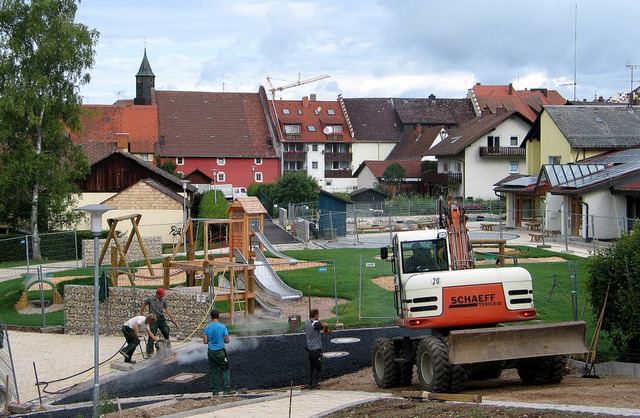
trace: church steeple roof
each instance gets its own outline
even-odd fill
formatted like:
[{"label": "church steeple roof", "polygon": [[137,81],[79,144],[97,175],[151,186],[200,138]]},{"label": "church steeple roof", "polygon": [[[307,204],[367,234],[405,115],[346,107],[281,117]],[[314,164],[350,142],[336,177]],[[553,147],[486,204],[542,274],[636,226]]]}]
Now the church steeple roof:
[{"label": "church steeple roof", "polygon": [[146,51],[146,47],[144,50],[144,56],[138,72],[135,77],[146,76],[150,76],[155,77],[148,61]]}]

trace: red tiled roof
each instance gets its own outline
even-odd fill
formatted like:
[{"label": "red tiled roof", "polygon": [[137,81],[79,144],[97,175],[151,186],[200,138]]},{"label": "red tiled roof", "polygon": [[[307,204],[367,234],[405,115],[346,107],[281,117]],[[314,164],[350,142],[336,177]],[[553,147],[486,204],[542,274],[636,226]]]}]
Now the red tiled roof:
[{"label": "red tiled roof", "polygon": [[[369,169],[376,178],[382,178],[384,172],[391,164],[396,163],[400,164],[405,169],[407,178],[420,178],[421,174],[421,161],[417,160],[396,160],[374,161],[367,160],[362,163],[361,168],[365,166]],[[361,170],[360,167],[354,175],[356,175]]]},{"label": "red tiled roof", "polygon": [[[295,142],[317,143],[336,142],[336,140],[331,140],[322,130],[329,125],[340,125],[342,128],[342,140],[339,142],[353,142],[353,141],[338,101],[321,101],[309,100],[306,97],[301,100],[278,100],[274,102],[276,115],[275,119],[279,121],[281,131],[284,133],[284,125],[300,125],[300,138],[295,140]],[[310,126],[314,127],[316,131],[309,131]],[[289,114],[285,114],[283,110],[287,110]],[[318,109],[320,109],[318,114],[314,113]],[[287,142],[286,138],[282,140]]]},{"label": "red tiled roof", "polygon": [[517,111],[531,122],[535,121],[539,113],[542,109],[543,105],[563,105],[567,102],[557,91],[544,89],[518,90],[514,89],[511,85],[486,85],[476,84],[470,91],[470,95],[476,96],[477,104],[476,113],[479,113],[483,110],[487,109],[494,115],[499,107],[503,107],[509,111],[513,110]]},{"label": "red tiled roof", "polygon": [[[117,143],[119,137],[124,136],[127,140],[126,146],[120,148],[127,148],[130,153],[154,153],[154,143],[158,140],[157,117],[157,106],[135,106],[128,104],[118,104],[116,105],[83,105],[81,113],[81,131],[70,134],[73,141],[78,144]],[[84,148],[89,150],[89,146]]]},{"label": "red tiled roof", "polygon": [[156,102],[158,107],[159,139],[160,146],[158,152],[165,157],[183,156],[181,157],[268,158],[276,155],[273,147],[269,145],[270,134],[264,108],[259,93],[227,93],[168,91],[156,91]]}]

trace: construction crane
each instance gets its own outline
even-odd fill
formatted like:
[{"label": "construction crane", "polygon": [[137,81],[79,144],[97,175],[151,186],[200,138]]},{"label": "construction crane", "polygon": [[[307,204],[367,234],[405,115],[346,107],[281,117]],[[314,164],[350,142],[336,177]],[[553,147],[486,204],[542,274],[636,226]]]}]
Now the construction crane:
[{"label": "construction crane", "polygon": [[282,86],[278,87],[274,87],[272,81],[272,77],[266,77],[270,88],[269,89],[272,94],[272,100],[275,100],[276,91],[281,91],[285,89],[290,88],[317,81],[330,77],[330,75],[324,75],[305,80],[300,80],[300,73],[298,73],[298,79],[296,82]]}]

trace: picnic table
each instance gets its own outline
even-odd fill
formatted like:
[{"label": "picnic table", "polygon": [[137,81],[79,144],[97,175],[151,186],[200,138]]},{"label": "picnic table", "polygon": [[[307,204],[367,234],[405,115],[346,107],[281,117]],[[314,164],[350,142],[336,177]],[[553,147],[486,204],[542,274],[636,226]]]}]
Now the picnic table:
[{"label": "picnic table", "polygon": [[530,230],[539,230],[541,225],[541,222],[533,221],[529,222],[525,222],[524,225]]},{"label": "picnic table", "polygon": [[493,231],[493,227],[497,225],[494,223],[480,223],[481,230],[489,231]]},{"label": "picnic table", "polygon": [[378,225],[374,225],[372,226],[358,227],[358,233],[375,232],[384,232],[386,228],[385,226]]},{"label": "picnic table", "polygon": [[560,235],[560,230],[558,229],[546,229],[545,232],[546,233],[548,237],[554,236],[556,237]]},{"label": "picnic table", "polygon": [[529,233],[529,234],[531,238],[529,239],[533,242],[539,242],[542,240],[543,236],[542,232],[533,232]]}]

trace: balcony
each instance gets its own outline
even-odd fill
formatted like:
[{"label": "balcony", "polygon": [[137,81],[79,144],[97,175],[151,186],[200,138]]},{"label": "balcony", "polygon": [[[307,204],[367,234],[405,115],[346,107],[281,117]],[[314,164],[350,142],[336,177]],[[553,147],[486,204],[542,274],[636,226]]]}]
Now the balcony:
[{"label": "balcony", "polygon": [[343,141],[343,133],[339,132],[340,133],[330,133],[326,135],[328,141]]},{"label": "balcony", "polygon": [[325,152],[325,161],[352,161],[352,153],[348,152]]},{"label": "balcony", "polygon": [[324,178],[348,178],[352,177],[352,171],[349,169],[342,169],[340,170],[325,170]]},{"label": "balcony", "polygon": [[434,171],[429,171],[422,174],[423,181],[430,183],[449,184],[458,184],[462,183],[462,173],[438,173]]},{"label": "balcony", "polygon": [[301,139],[301,133],[284,133],[283,135],[283,139],[286,141],[300,141]]},{"label": "balcony", "polygon": [[303,151],[284,151],[283,154],[283,160],[286,161],[305,161],[305,152]]},{"label": "balcony", "polygon": [[482,157],[526,157],[526,149],[518,147],[479,147],[479,156]]}]

